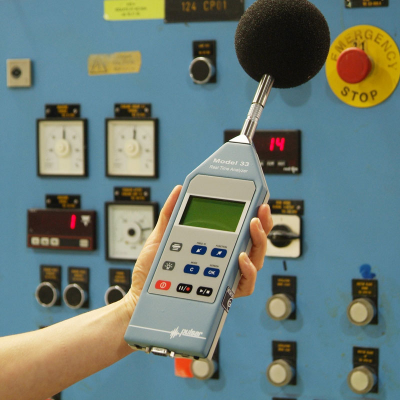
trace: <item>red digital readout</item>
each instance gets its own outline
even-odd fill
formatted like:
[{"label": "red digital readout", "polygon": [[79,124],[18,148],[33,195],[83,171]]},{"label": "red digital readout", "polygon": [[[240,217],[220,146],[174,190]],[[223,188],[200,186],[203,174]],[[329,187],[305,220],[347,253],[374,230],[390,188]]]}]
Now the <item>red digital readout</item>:
[{"label": "red digital readout", "polygon": [[278,150],[280,151],[284,151],[285,145],[285,139],[283,136],[282,138],[276,137],[272,137],[270,140],[270,145],[269,147],[270,151]]},{"label": "red digital readout", "polygon": [[76,215],[74,214],[71,215],[70,224],[70,228],[71,230],[75,229],[76,225]]}]

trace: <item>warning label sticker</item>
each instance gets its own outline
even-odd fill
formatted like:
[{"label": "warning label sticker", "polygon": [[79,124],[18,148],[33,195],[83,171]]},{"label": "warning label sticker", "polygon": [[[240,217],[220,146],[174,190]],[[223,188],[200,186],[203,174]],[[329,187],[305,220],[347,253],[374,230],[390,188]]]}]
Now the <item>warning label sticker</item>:
[{"label": "warning label sticker", "polygon": [[141,53],[138,51],[132,51],[130,52],[121,52],[109,54],[94,54],[89,56],[88,61],[88,72],[89,76],[105,75],[110,74],[133,73],[139,73],[141,66]]}]

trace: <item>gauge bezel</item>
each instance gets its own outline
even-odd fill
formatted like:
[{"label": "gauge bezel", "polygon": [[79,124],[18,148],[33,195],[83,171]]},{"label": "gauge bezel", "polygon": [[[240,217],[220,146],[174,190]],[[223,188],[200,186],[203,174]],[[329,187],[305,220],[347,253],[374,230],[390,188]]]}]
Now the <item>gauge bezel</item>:
[{"label": "gauge bezel", "polygon": [[[144,118],[130,117],[119,117],[117,118],[106,118],[105,123],[105,173],[107,177],[125,178],[129,178],[133,177],[135,178],[150,179],[158,178],[158,118],[150,118],[142,117]],[[109,159],[109,152],[110,150],[108,145],[109,137],[111,133],[109,127],[109,123],[115,121],[121,122],[123,121],[130,122],[133,124],[138,121],[140,122],[147,121],[152,124],[153,132],[153,143],[154,145],[152,150],[154,159],[154,173],[147,175],[130,173],[126,174],[122,174],[114,173],[110,171]]]},{"label": "gauge bezel", "polygon": [[[83,118],[41,118],[36,120],[36,156],[37,172],[37,176],[44,177],[70,177],[79,178],[88,176],[88,158],[87,151],[88,143],[87,134],[88,126],[87,119]],[[82,145],[83,163],[83,172],[78,174],[50,174],[45,172],[41,172],[40,161],[40,146],[41,142],[40,136],[41,124],[45,122],[53,122],[66,124],[79,122],[77,121],[82,122],[83,126],[83,141]]]},{"label": "gauge bezel", "polygon": [[131,262],[137,260],[137,258],[123,258],[115,257],[110,254],[110,245],[111,241],[109,227],[110,207],[116,205],[122,207],[130,207],[134,206],[139,207],[151,207],[153,214],[153,224],[152,231],[157,223],[158,217],[158,203],[154,202],[128,201],[111,201],[105,203],[105,256],[106,260],[113,261],[127,261]]}]

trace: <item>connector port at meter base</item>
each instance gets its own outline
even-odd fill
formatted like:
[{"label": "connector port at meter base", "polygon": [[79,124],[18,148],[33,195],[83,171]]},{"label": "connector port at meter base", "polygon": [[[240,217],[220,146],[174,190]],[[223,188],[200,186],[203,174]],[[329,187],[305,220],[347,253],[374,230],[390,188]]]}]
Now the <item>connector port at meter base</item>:
[{"label": "connector port at meter base", "polygon": [[167,356],[172,354],[166,349],[157,347],[152,347],[151,349],[151,353],[155,355],[166,357]]},{"label": "connector port at meter base", "polygon": [[178,354],[175,352],[167,349],[156,347],[145,347],[138,345],[128,345],[134,350],[136,350],[143,351],[147,353],[151,353],[158,356],[162,356],[164,357],[168,356],[172,358],[186,358],[194,360],[201,360],[203,359],[197,356],[190,356],[183,354]]}]

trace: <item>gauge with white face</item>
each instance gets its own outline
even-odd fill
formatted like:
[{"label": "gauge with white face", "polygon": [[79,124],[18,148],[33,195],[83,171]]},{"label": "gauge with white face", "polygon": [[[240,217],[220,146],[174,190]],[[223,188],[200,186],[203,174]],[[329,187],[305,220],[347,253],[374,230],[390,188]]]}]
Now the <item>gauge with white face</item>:
[{"label": "gauge with white face", "polygon": [[41,119],[37,120],[37,137],[38,175],[43,176],[87,176],[86,163],[86,130],[87,123],[85,119],[79,119],[71,118],[69,119],[59,118],[57,119]]},{"label": "gauge with white face", "polygon": [[156,203],[142,202],[107,202],[106,207],[106,258],[112,260],[129,260],[133,261],[137,259],[143,247],[145,242],[154,228],[156,221],[157,209],[158,207]]},{"label": "gauge with white face", "polygon": [[157,119],[118,118],[116,119],[106,119],[106,176],[112,176],[146,177],[153,178],[157,176]]}]

